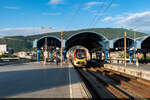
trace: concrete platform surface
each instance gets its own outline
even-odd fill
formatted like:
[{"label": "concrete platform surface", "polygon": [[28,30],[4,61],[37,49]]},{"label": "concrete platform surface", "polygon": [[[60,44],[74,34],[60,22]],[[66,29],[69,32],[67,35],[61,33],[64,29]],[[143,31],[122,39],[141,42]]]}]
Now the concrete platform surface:
[{"label": "concrete platform surface", "polygon": [[0,66],[0,98],[87,98],[87,96],[83,89],[81,85],[80,85],[82,81],[80,79],[73,67],[68,65],[69,64],[64,64],[63,67],[58,66],[54,64],[49,64],[43,65],[45,64],[25,63],[27,64],[16,64],[10,65]]},{"label": "concrete platform surface", "polygon": [[109,68],[113,70],[114,70],[125,73],[138,77],[145,79],[150,80],[150,65],[145,65],[141,64],[137,67],[136,65],[128,64],[126,65],[128,66],[124,66],[123,64],[105,64],[104,67]]},{"label": "concrete platform surface", "polygon": [[[143,64],[139,64],[139,66],[137,66],[134,64],[127,64],[127,66],[126,67],[138,69],[148,71],[150,71],[150,65]],[[111,64],[114,65],[124,66],[124,64]]]}]

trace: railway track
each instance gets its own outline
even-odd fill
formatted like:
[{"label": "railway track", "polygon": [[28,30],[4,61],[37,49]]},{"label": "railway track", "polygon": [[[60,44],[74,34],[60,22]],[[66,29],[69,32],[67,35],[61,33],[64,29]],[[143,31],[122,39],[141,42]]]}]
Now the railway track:
[{"label": "railway track", "polygon": [[81,75],[85,82],[86,85],[87,83],[89,88],[90,86],[91,93],[93,96],[94,97],[103,99],[104,98],[109,98],[128,99],[145,98],[150,98],[150,86],[148,81],[142,80],[144,82],[137,81],[138,78],[133,76],[122,73],[108,69],[104,68],[96,67],[98,68],[91,67],[89,68],[76,68],[80,75]]},{"label": "railway track", "polygon": [[115,81],[120,85],[124,86],[128,88],[134,92],[140,95],[142,96],[140,97],[146,98],[150,98],[150,89],[149,91],[150,87],[145,84],[141,83],[135,80],[138,78],[136,77],[122,73],[116,72],[117,71],[113,72],[112,70],[110,71],[109,69],[105,69],[105,71],[100,70],[100,68],[97,68],[97,71],[99,71],[111,79]]}]

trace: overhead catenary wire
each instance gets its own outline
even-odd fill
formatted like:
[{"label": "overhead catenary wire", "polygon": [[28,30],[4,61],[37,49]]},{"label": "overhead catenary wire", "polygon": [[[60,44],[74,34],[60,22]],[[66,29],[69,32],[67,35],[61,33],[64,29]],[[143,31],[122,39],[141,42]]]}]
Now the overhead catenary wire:
[{"label": "overhead catenary wire", "polygon": [[107,7],[103,10],[102,15],[103,16],[99,16],[95,21],[93,24],[93,26],[97,26],[96,25],[101,18],[103,17],[106,12],[112,5],[114,1],[115,0],[111,0],[111,1]]},{"label": "overhead catenary wire", "polygon": [[[100,21],[100,17],[101,18],[105,15],[103,14],[107,12],[106,11],[110,8],[113,3],[113,0],[111,0],[111,1],[105,9],[104,8],[107,3],[107,0],[102,0],[104,1],[99,1],[104,3],[99,7],[99,13],[103,15],[100,15],[102,16],[96,15],[93,20],[89,25],[90,26],[94,26],[92,27],[96,26],[96,25],[98,21],[99,19]],[[83,1],[85,0],[81,1],[78,7],[74,13],[70,20],[66,25],[65,30],[67,30],[72,24],[75,19],[75,18],[79,12],[83,4]],[[67,34],[65,31],[63,37],[67,36]]]},{"label": "overhead catenary wire", "polygon": [[73,22],[74,19],[79,12],[82,6],[83,2],[82,0],[81,0],[82,2],[81,1],[78,7],[74,13],[70,20],[66,26],[65,30],[66,29],[68,29]]},{"label": "overhead catenary wire", "polygon": [[[84,0],[81,0],[80,4],[79,5],[75,11],[69,22],[66,24],[65,30],[67,30],[72,24],[75,19],[75,18],[80,11],[80,10],[82,7]],[[63,36],[65,37],[66,34],[65,31]]]},{"label": "overhead catenary wire", "polygon": [[97,13],[94,17],[90,24],[87,26],[92,26],[93,23],[97,18],[99,16],[98,13],[102,13],[101,12],[107,2],[106,1],[108,0],[101,0],[103,1],[99,0],[99,2],[102,2],[101,6],[99,8]]}]

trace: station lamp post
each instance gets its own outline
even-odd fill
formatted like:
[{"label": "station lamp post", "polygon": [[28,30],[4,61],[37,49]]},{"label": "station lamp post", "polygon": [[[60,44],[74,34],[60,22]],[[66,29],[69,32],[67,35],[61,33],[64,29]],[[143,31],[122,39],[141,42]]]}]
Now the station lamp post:
[{"label": "station lamp post", "polygon": [[137,29],[130,29],[134,32],[133,36],[134,34],[133,38],[134,36],[134,59],[137,61],[135,61],[137,68],[139,65],[136,52],[137,51],[136,44],[136,31],[140,30],[136,28]]},{"label": "station lamp post", "polygon": [[[44,64],[46,64],[46,61],[48,57],[48,50],[47,52],[48,48],[47,37],[45,39],[45,43],[44,48],[45,46],[44,55]],[[50,29],[54,29],[51,27],[47,27],[49,28],[44,27],[41,27],[41,30],[43,30],[43,33],[48,33],[48,30]]]},{"label": "station lamp post", "polygon": [[63,60],[63,30],[61,33],[61,66],[62,68]]},{"label": "station lamp post", "polygon": [[135,53],[136,51],[137,50],[136,47],[136,31],[140,30],[139,29],[135,29],[133,30],[134,32],[134,52],[135,50],[134,55],[134,56],[136,60],[136,65],[138,68],[139,64],[137,57],[137,54]]}]

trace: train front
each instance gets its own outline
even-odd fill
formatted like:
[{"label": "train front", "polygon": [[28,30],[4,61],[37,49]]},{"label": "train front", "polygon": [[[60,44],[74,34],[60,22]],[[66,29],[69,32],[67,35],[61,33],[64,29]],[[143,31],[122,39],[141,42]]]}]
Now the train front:
[{"label": "train front", "polygon": [[83,49],[76,49],[74,52],[74,65],[77,66],[83,66],[87,64],[87,60],[86,51]]}]

